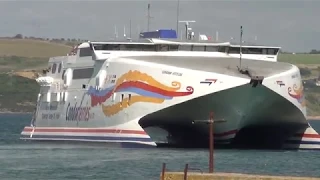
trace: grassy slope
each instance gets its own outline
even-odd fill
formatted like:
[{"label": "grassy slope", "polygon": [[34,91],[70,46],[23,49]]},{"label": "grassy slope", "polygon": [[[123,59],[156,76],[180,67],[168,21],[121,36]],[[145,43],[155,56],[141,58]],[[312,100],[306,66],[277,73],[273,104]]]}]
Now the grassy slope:
[{"label": "grassy slope", "polygon": [[1,39],[0,42],[0,56],[14,56],[23,57],[34,58],[32,57],[41,58],[48,58],[53,56],[66,55],[70,50],[70,46],[67,46],[63,44],[51,43],[47,41],[43,41],[27,39]]},{"label": "grassy slope", "polygon": [[278,61],[282,62],[286,62],[291,63],[296,65],[301,69],[305,69],[305,68],[311,72],[311,74],[307,75],[303,75],[303,77],[302,77],[304,80],[307,79],[317,78],[319,76],[320,68],[320,54],[280,54],[278,57]]},{"label": "grassy slope", "polygon": [[305,65],[319,65],[320,67],[320,54],[280,54],[278,58],[278,61],[282,62],[286,62],[290,63],[304,66]]},{"label": "grassy slope", "polygon": [[71,47],[63,44],[51,43],[47,41],[34,40],[28,39],[0,39],[0,72],[7,72],[13,70],[15,71],[27,69],[42,69],[46,67],[48,62],[49,57],[56,56],[65,55],[69,52]]}]

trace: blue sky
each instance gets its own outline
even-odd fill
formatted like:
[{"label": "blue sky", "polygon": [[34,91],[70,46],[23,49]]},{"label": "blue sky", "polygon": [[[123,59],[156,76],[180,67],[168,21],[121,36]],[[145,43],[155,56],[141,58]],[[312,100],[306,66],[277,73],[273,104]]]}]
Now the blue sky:
[{"label": "blue sky", "polygon": [[[119,35],[123,35],[123,27],[126,26],[126,34],[129,34],[129,23],[131,18],[132,26],[131,25],[132,38],[137,37],[139,30],[146,30],[147,26],[147,4],[151,3],[151,22],[150,29],[172,28],[176,29],[177,0],[157,0],[142,1],[132,0],[104,1],[54,0],[31,1],[27,0],[5,0],[0,2],[0,36],[12,36],[19,33],[28,36],[32,36],[56,38],[77,38],[95,40],[105,40],[114,36],[114,26],[117,26]],[[230,41],[230,37],[234,37],[236,42],[239,37],[239,28],[241,24],[244,29],[244,40],[267,45],[281,46],[283,50],[297,52],[309,51],[312,49],[320,49],[320,1],[316,0],[293,1],[289,0],[226,0],[222,1],[206,0],[208,1],[200,0],[194,1],[180,0],[180,20],[194,20],[197,22],[191,25],[196,34],[201,33],[214,36],[217,30],[219,33],[219,40],[226,41]],[[183,29],[183,24],[180,24],[179,28]]]}]

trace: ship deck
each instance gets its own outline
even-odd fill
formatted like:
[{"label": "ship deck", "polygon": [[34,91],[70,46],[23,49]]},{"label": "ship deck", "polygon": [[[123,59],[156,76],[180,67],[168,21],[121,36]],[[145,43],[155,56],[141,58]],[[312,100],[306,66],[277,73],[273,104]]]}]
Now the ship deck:
[{"label": "ship deck", "polygon": [[[238,70],[237,66],[239,66],[239,58],[210,57],[186,57],[176,56],[178,57],[172,56],[130,56],[125,58],[143,61],[148,62],[161,64],[183,68],[196,70],[210,72],[215,72],[217,73],[246,78],[250,78],[247,75],[241,74]],[[293,68],[294,66],[288,63],[257,60],[242,59],[242,68],[247,68],[253,76],[262,76],[267,77],[287,71]]]}]

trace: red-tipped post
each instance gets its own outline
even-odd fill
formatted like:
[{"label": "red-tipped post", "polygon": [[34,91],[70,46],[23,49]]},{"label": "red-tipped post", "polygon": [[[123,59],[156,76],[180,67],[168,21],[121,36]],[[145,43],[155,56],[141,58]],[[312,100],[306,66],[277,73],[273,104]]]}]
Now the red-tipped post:
[{"label": "red-tipped post", "polygon": [[188,164],[185,165],[184,174],[184,180],[187,180],[188,166]]},{"label": "red-tipped post", "polygon": [[227,121],[223,119],[219,120],[214,120],[214,113],[212,112],[210,112],[209,116],[209,120],[200,120],[192,121],[192,124],[201,123],[205,123],[209,125],[209,173],[213,173],[214,169],[214,151],[213,153],[214,147],[214,123],[217,122],[223,122]]},{"label": "red-tipped post", "polygon": [[210,112],[209,129],[209,142],[210,140],[209,145],[209,173],[213,173],[214,169],[214,157],[213,153],[214,145],[213,123],[213,112]]},{"label": "red-tipped post", "polygon": [[166,179],[165,178],[164,175],[165,177],[166,164],[167,163],[163,163],[162,168],[162,180]]}]

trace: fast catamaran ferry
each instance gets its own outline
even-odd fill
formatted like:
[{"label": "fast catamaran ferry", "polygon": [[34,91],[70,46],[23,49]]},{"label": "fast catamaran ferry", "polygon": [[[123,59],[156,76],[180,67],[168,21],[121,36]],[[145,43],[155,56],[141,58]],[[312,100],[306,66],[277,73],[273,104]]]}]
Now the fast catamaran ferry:
[{"label": "fast catamaran ferry", "polygon": [[169,40],[146,38],[135,41],[84,42],[79,45],[67,56],[49,58],[49,71],[43,76],[36,79],[40,86],[35,114],[30,125],[24,128],[21,134],[21,139],[44,141],[73,141],[111,143],[123,147],[156,147],[165,142],[174,146],[189,147],[199,147],[208,145],[208,125],[191,123],[198,120],[208,120],[210,111],[214,111],[214,118],[226,120],[214,125],[215,143],[232,147],[266,148],[283,149],[319,149],[319,135],[310,125],[306,118],[306,107],[299,69],[292,64],[277,62],[277,56],[281,47],[233,45],[229,43],[197,42],[192,41],[184,42]]}]

